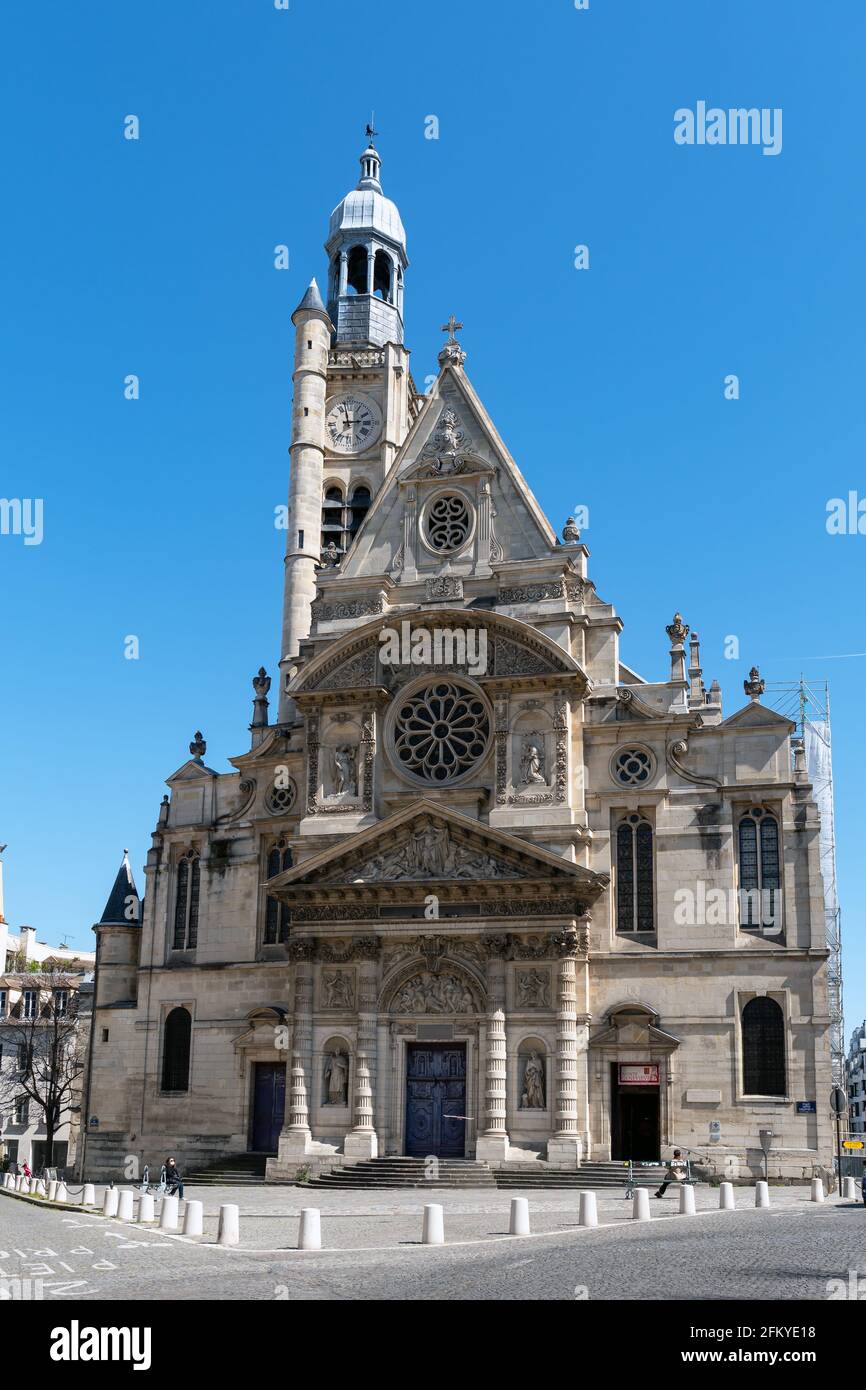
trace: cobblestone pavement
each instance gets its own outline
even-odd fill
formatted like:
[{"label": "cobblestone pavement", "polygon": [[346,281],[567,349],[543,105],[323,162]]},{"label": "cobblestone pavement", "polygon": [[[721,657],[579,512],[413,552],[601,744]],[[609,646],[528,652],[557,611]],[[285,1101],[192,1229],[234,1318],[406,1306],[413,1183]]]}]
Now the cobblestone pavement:
[{"label": "cobblestone pavement", "polygon": [[[774,1189],[770,1211],[755,1211],[752,1191],[738,1189],[736,1212],[718,1212],[716,1190],[699,1191],[699,1216],[679,1217],[677,1197],[655,1202],[650,1224],[629,1220],[630,1203],[615,1197],[600,1200],[598,1231],[577,1226],[577,1193],[529,1195],[533,1234],[530,1238],[507,1237],[510,1193],[444,1191],[435,1194],[445,1208],[446,1248],[420,1246],[422,1192],[365,1193],[316,1191],[325,1248],[321,1253],[295,1250],[299,1211],[314,1195],[299,1189],[208,1189],[206,1233],[199,1242],[93,1215],[35,1206],[0,1195],[0,1279],[42,1280],[41,1296],[55,1300],[174,1299],[443,1299],[790,1298],[827,1299],[829,1281],[866,1267],[866,1209],[860,1204],[811,1204],[804,1189]],[[241,1247],[227,1249],[214,1245],[216,1208],[234,1197],[241,1207]]]}]

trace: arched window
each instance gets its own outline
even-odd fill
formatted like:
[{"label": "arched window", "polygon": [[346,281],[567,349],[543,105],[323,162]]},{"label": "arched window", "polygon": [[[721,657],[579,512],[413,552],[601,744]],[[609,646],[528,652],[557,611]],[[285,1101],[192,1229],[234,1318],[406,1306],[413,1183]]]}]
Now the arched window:
[{"label": "arched window", "polygon": [[779,828],[775,816],[762,808],[753,808],[741,818],[738,829],[740,926],[744,929],[780,929],[781,892],[779,841]]},{"label": "arched window", "polygon": [[379,250],[375,253],[374,270],[374,293],[387,302],[391,300],[391,276],[392,268],[391,259],[385,251]]},{"label": "arched window", "polygon": [[352,492],[349,513],[348,538],[350,544],[364,520],[371,504],[371,496],[369,488],[362,485],[357,485]]},{"label": "arched window", "polygon": [[[289,934],[289,906],[274,897],[268,896],[266,902],[264,937],[264,944],[269,945],[286,942]],[[292,853],[285,840],[281,838],[268,852],[266,866],[266,878],[270,879],[292,866]]]},{"label": "arched window", "polygon": [[198,853],[192,849],[183,855],[178,864],[176,890],[173,946],[174,950],[194,949],[197,944],[198,913],[200,886],[200,863]]},{"label": "arched window", "polygon": [[347,269],[347,286],[349,294],[364,295],[368,290],[368,252],[363,246],[356,246],[351,249],[348,256]]},{"label": "arched window", "polygon": [[183,1007],[176,1007],[170,1011],[165,1020],[163,1034],[162,1091],[184,1092],[189,1090],[189,1077],[192,1019],[189,1011]]},{"label": "arched window", "polygon": [[750,999],[742,1009],[743,1094],[750,1095],[784,1096],[786,1092],[785,1029],[783,1010],[779,1004],[767,996]]},{"label": "arched window", "polygon": [[346,522],[343,490],[338,486],[332,485],[325,488],[322,506],[321,550],[324,559],[328,554],[329,545],[333,543],[341,559],[346,547]]},{"label": "arched window", "polygon": [[653,834],[651,825],[639,815],[633,813],[619,824],[616,834],[616,908],[618,933],[651,932],[655,931],[654,910],[653,857]]}]

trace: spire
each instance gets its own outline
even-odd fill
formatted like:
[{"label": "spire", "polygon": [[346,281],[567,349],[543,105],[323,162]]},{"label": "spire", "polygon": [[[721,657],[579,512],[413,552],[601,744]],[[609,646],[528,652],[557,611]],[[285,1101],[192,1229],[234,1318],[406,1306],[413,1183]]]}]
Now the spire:
[{"label": "spire", "polygon": [[311,311],[319,312],[326,316],[326,310],[315,277],[311,281],[302,299],[296,308],[295,313]]},{"label": "spire", "polygon": [[381,194],[382,190],[380,179],[381,159],[371,140],[367,147],[363,152],[360,158],[361,171],[361,177],[357,185],[358,190],[370,189]]},{"label": "spire", "polygon": [[127,926],[140,924],[140,902],[128,857],[128,850],[124,848],[123,859],[107,902],[98,925]]}]

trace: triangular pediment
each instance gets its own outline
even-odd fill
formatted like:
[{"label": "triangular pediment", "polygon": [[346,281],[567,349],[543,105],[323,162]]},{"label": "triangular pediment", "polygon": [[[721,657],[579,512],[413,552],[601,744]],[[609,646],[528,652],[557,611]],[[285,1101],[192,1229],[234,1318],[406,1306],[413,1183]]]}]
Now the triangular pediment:
[{"label": "triangular pediment", "polygon": [[[557,545],[556,534],[463,369],[458,364],[445,363],[356,536],[339,573],[349,580],[375,573],[398,575],[404,532],[404,517],[407,489],[440,487],[450,481],[471,491],[480,479],[489,490],[494,520],[490,562],[546,558]],[[419,571],[433,567],[436,558],[419,555]]]},{"label": "triangular pediment", "polygon": [[500,885],[509,889],[521,884],[544,884],[550,890],[568,891],[590,903],[606,888],[608,879],[511,835],[488,826],[425,798],[269,881],[269,891],[280,897],[280,889],[293,891],[286,898],[317,889],[330,890],[340,886],[374,889],[416,884],[425,892],[434,884]]},{"label": "triangular pediment", "polygon": [[781,734],[792,731],[797,727],[795,723],[778,712],[766,707],[756,700],[750,700],[748,704],[738,710],[722,722],[718,727],[723,728],[736,726],[742,729],[775,729]]},{"label": "triangular pediment", "polygon": [[190,759],[166,779],[166,785],[173,786],[180,783],[208,781],[218,775],[215,770],[211,769],[195,759]]}]

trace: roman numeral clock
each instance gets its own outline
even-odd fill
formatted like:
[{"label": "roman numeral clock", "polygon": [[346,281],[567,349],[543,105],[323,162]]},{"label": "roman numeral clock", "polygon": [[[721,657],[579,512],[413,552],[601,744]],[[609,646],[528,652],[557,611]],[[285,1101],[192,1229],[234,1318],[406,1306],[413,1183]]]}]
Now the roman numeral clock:
[{"label": "roman numeral clock", "polygon": [[378,440],[382,427],[382,413],[373,398],[346,393],[331,400],[327,411],[326,426],[331,448],[337,452],[345,454],[358,453],[371,447]]}]

